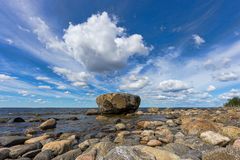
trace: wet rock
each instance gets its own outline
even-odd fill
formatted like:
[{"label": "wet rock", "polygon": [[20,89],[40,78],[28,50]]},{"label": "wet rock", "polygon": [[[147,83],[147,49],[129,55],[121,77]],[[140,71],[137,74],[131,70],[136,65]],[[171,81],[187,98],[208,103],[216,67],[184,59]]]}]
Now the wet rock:
[{"label": "wet rock", "polygon": [[210,144],[215,145],[225,146],[230,140],[229,138],[218,133],[216,133],[212,131],[208,131],[201,133],[200,138],[204,141]]},{"label": "wet rock", "polygon": [[42,123],[39,127],[40,128],[43,130],[51,129],[55,128],[57,123],[55,119],[50,119]]},{"label": "wet rock", "polygon": [[240,154],[238,150],[234,150],[233,148],[219,148],[217,149],[203,153],[202,160],[240,160]]},{"label": "wet rock", "polygon": [[20,117],[15,117],[17,118],[13,118],[8,121],[10,123],[14,123],[25,122],[25,120],[24,119]]},{"label": "wet rock", "polygon": [[25,130],[25,134],[28,135],[28,134],[33,135],[38,133],[42,131],[38,128],[36,127],[30,127],[32,128],[28,128]]},{"label": "wet rock", "polygon": [[47,139],[50,138],[50,135],[44,134],[44,135],[37,137],[31,138],[25,141],[25,144],[30,144],[42,141]]},{"label": "wet rock", "polygon": [[22,157],[33,158],[39,153],[41,152],[41,149],[37,149],[37,150],[30,151],[22,155]]},{"label": "wet rock", "polygon": [[162,144],[161,141],[157,140],[150,140],[147,144],[147,145],[152,147],[159,146]]},{"label": "wet rock", "polygon": [[78,146],[83,152],[85,150],[90,146],[99,142],[99,139],[95,138],[94,139],[90,139],[86,140],[78,145]]},{"label": "wet rock", "polygon": [[4,146],[5,147],[9,147],[20,144],[23,144],[28,138],[24,136],[2,136],[4,137],[0,137],[0,145]]},{"label": "wet rock", "polygon": [[88,115],[98,115],[99,113],[97,109],[88,109],[85,114]]},{"label": "wet rock", "polygon": [[222,128],[222,133],[230,138],[234,140],[240,137],[240,128],[239,127],[231,126],[227,126]]},{"label": "wet rock", "polygon": [[107,117],[102,115],[98,115],[97,117],[96,115],[96,120],[101,121],[108,121],[110,119]]},{"label": "wet rock", "polygon": [[12,158],[16,158],[28,152],[34,150],[39,149],[43,146],[39,143],[34,143],[36,144],[31,144],[19,145],[11,147],[10,150],[9,156]]},{"label": "wet rock", "polygon": [[51,150],[52,151],[54,155],[59,155],[64,153],[72,149],[72,141],[70,140],[62,140],[60,141],[56,141],[50,142],[44,145],[42,149],[42,151],[49,150]]},{"label": "wet rock", "polygon": [[116,129],[119,130],[125,130],[126,129],[126,125],[123,123],[119,123],[115,125]]},{"label": "wet rock", "polygon": [[53,152],[50,150],[47,150],[43,151],[36,155],[33,160],[51,160],[54,156]]},{"label": "wet rock", "polygon": [[7,123],[7,119],[5,118],[0,118],[0,123]]},{"label": "wet rock", "polygon": [[81,149],[75,149],[70,151],[69,151],[52,159],[53,160],[75,160],[78,156],[82,154],[82,153]]},{"label": "wet rock", "polygon": [[9,154],[10,150],[7,148],[0,148],[0,160],[3,160],[9,156]]},{"label": "wet rock", "polygon": [[97,97],[96,101],[98,105],[100,113],[109,114],[118,114],[127,113],[131,113],[135,112],[138,108],[141,100],[139,96],[125,93],[110,93],[108,94],[104,94]]},{"label": "wet rock", "polygon": [[80,120],[76,117],[70,117],[66,119],[69,120],[73,121]]}]

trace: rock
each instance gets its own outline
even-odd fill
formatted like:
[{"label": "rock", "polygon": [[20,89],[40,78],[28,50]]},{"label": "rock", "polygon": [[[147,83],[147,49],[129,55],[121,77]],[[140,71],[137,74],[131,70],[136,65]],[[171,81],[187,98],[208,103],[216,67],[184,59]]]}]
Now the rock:
[{"label": "rock", "polygon": [[36,143],[34,144],[17,145],[10,148],[10,151],[9,156],[12,158],[17,158],[22,155],[30,151],[37,150],[35,149],[39,149],[43,146],[39,143]]},{"label": "rock", "polygon": [[144,114],[143,111],[138,111],[134,113],[137,115],[143,115]]},{"label": "rock", "polygon": [[95,144],[91,150],[96,150],[97,152],[96,159],[102,159],[109,151],[115,147],[115,144],[111,142],[100,142],[96,144]]},{"label": "rock", "polygon": [[98,115],[97,117],[96,115],[96,120],[101,121],[108,121],[108,117],[102,115]]},{"label": "rock", "polygon": [[4,137],[0,137],[0,145],[4,146],[5,147],[9,147],[20,144],[23,144],[28,138],[24,136],[2,136]]},{"label": "rock", "polygon": [[37,149],[37,150],[30,151],[22,155],[22,157],[33,158],[39,153],[41,152],[41,149]]},{"label": "rock", "polygon": [[207,131],[202,133],[201,132],[200,138],[204,141],[210,144],[215,145],[225,146],[230,140],[229,138],[222,135],[218,133],[216,133],[212,131]]},{"label": "rock", "polygon": [[57,123],[55,119],[48,119],[48,120],[42,123],[39,127],[40,128],[43,130],[51,129],[55,128]]},{"label": "rock", "polygon": [[174,136],[170,130],[168,128],[164,127],[157,127],[157,131],[155,131],[155,137],[159,138],[157,139],[165,143],[168,143],[173,142]]},{"label": "rock", "polygon": [[203,153],[202,160],[240,160],[240,155],[239,150],[235,150],[231,148],[219,148],[217,149]]},{"label": "rock", "polygon": [[232,139],[234,140],[240,137],[240,128],[233,126],[225,126],[227,127],[223,127],[222,130],[223,135],[227,136]]},{"label": "rock", "polygon": [[114,160],[112,159],[119,160],[155,160],[155,157],[152,155],[147,154],[141,151],[140,149],[128,146],[118,146],[120,147],[116,147],[109,152],[104,158],[104,160]]},{"label": "rock", "polygon": [[16,117],[16,118],[11,119],[7,122],[12,123],[26,122],[25,121],[24,119],[20,117]]},{"label": "rock", "polygon": [[42,141],[47,139],[50,138],[50,135],[44,134],[44,135],[37,137],[31,138],[25,141],[25,144],[30,144]]},{"label": "rock", "polygon": [[43,151],[36,155],[33,160],[51,160],[54,156],[53,152],[50,150],[47,150]]},{"label": "rock", "polygon": [[10,150],[7,148],[0,148],[0,160],[3,160],[9,156],[9,154]]},{"label": "rock", "polygon": [[118,114],[127,113],[131,113],[135,112],[138,108],[141,100],[139,96],[125,93],[110,93],[108,94],[104,94],[97,97],[96,101],[98,105],[100,113],[109,114]]},{"label": "rock", "polygon": [[88,109],[85,114],[88,115],[98,115],[99,114],[97,109]]},{"label": "rock", "polygon": [[78,156],[82,154],[82,153],[81,149],[75,149],[70,151],[69,151],[52,159],[53,160],[75,160]]},{"label": "rock", "polygon": [[164,147],[163,145],[163,149],[176,154],[177,155],[181,157],[182,156],[188,153],[191,149],[188,147],[182,144],[176,143],[168,143],[170,144],[166,144]]},{"label": "rock", "polygon": [[115,125],[116,129],[119,130],[125,130],[126,129],[126,125],[123,123],[119,123]]},{"label": "rock", "polygon": [[111,160],[115,159],[120,160],[180,160],[180,158],[176,155],[167,151],[158,149],[151,147],[139,145],[137,146],[122,146],[116,147],[109,152],[108,153],[104,158],[104,160]]},{"label": "rock", "polygon": [[62,140],[60,141],[56,141],[50,142],[44,145],[42,149],[42,151],[49,150],[51,150],[52,151],[54,155],[59,155],[64,153],[72,149],[72,141],[70,140]]},{"label": "rock", "polygon": [[97,152],[94,148],[94,150],[92,150],[77,157],[75,160],[95,160],[96,158],[95,159]]},{"label": "rock", "polygon": [[150,113],[158,113],[159,109],[160,108],[153,107],[152,108],[148,108],[147,111]]},{"label": "rock", "polygon": [[39,128],[35,127],[30,127],[32,128],[27,128],[25,131],[25,133],[26,135],[31,134],[32,135],[36,134],[41,131]]},{"label": "rock", "polygon": [[156,127],[164,125],[164,122],[160,121],[141,121],[137,122],[137,124],[138,128],[145,129],[155,129]]},{"label": "rock", "polygon": [[190,120],[182,123],[184,124],[181,125],[181,129],[186,133],[190,135],[198,135],[205,131],[212,131],[216,132],[218,131],[218,127],[212,122],[204,119],[192,119],[194,120]]},{"label": "rock", "polygon": [[73,120],[71,121],[80,120],[76,117],[70,117],[66,119],[69,120]]},{"label": "rock", "polygon": [[150,140],[147,144],[147,145],[152,147],[159,146],[162,144],[161,141],[157,140]]},{"label": "rock", "polygon": [[233,148],[238,149],[240,149],[240,138],[239,138],[235,140],[233,144]]},{"label": "rock", "polygon": [[171,119],[169,120],[167,120],[166,123],[169,127],[174,127],[178,125]]},{"label": "rock", "polygon": [[94,139],[90,139],[86,140],[78,145],[78,146],[82,151],[86,150],[89,146],[95,144],[99,142],[99,139],[95,138]]}]

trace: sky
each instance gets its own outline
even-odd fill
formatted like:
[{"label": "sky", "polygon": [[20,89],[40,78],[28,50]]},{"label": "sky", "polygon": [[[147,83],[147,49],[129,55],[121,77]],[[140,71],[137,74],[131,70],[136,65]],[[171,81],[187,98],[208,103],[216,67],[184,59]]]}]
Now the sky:
[{"label": "sky", "polygon": [[240,21],[240,1],[214,0],[205,1],[191,0],[173,0],[169,1],[159,0],[123,0],[119,1],[99,0],[36,0],[0,0],[0,107],[96,107],[95,99],[98,95],[111,92],[125,92],[138,95],[142,98],[141,107],[216,107],[221,106],[229,99],[236,96],[240,96]]}]

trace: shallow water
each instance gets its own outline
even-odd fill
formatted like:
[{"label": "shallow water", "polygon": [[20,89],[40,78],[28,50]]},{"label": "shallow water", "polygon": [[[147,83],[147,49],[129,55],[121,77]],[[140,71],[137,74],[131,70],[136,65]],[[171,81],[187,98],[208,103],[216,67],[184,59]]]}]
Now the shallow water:
[{"label": "shallow water", "polygon": [[[44,119],[53,118],[58,119],[56,128],[52,130],[48,130],[48,132],[60,133],[63,132],[76,132],[81,133],[84,135],[91,133],[92,134],[99,132],[102,127],[112,122],[112,120],[120,118],[124,120],[124,121],[128,123],[133,124],[137,121],[142,120],[160,120],[165,121],[164,117],[160,115],[149,115],[135,116],[131,118],[122,117],[116,116],[111,116],[111,122],[100,122],[96,120],[96,116],[89,116],[84,113],[88,110],[85,108],[29,108],[2,108],[0,111],[0,119],[9,119],[17,117],[20,117],[26,120],[39,117]],[[23,134],[26,128],[33,127],[37,127],[42,122],[23,122],[21,123],[0,123],[0,135],[17,134]],[[71,117],[77,117],[79,120],[66,120]],[[147,110],[143,108],[139,110]]]}]

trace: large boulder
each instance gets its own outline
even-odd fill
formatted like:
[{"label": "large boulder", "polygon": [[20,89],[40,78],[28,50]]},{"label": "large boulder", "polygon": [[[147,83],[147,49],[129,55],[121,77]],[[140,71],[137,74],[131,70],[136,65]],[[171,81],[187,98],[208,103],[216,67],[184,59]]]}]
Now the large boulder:
[{"label": "large boulder", "polygon": [[56,128],[56,124],[57,124],[56,120],[52,118],[53,119],[49,119],[41,124],[39,127],[40,128],[43,130],[51,129]]},{"label": "large boulder", "polygon": [[96,101],[98,105],[100,113],[109,114],[115,114],[130,113],[135,112],[138,108],[140,104],[141,100],[139,96],[125,93],[108,93],[110,94],[105,94],[101,95],[96,98]]}]

